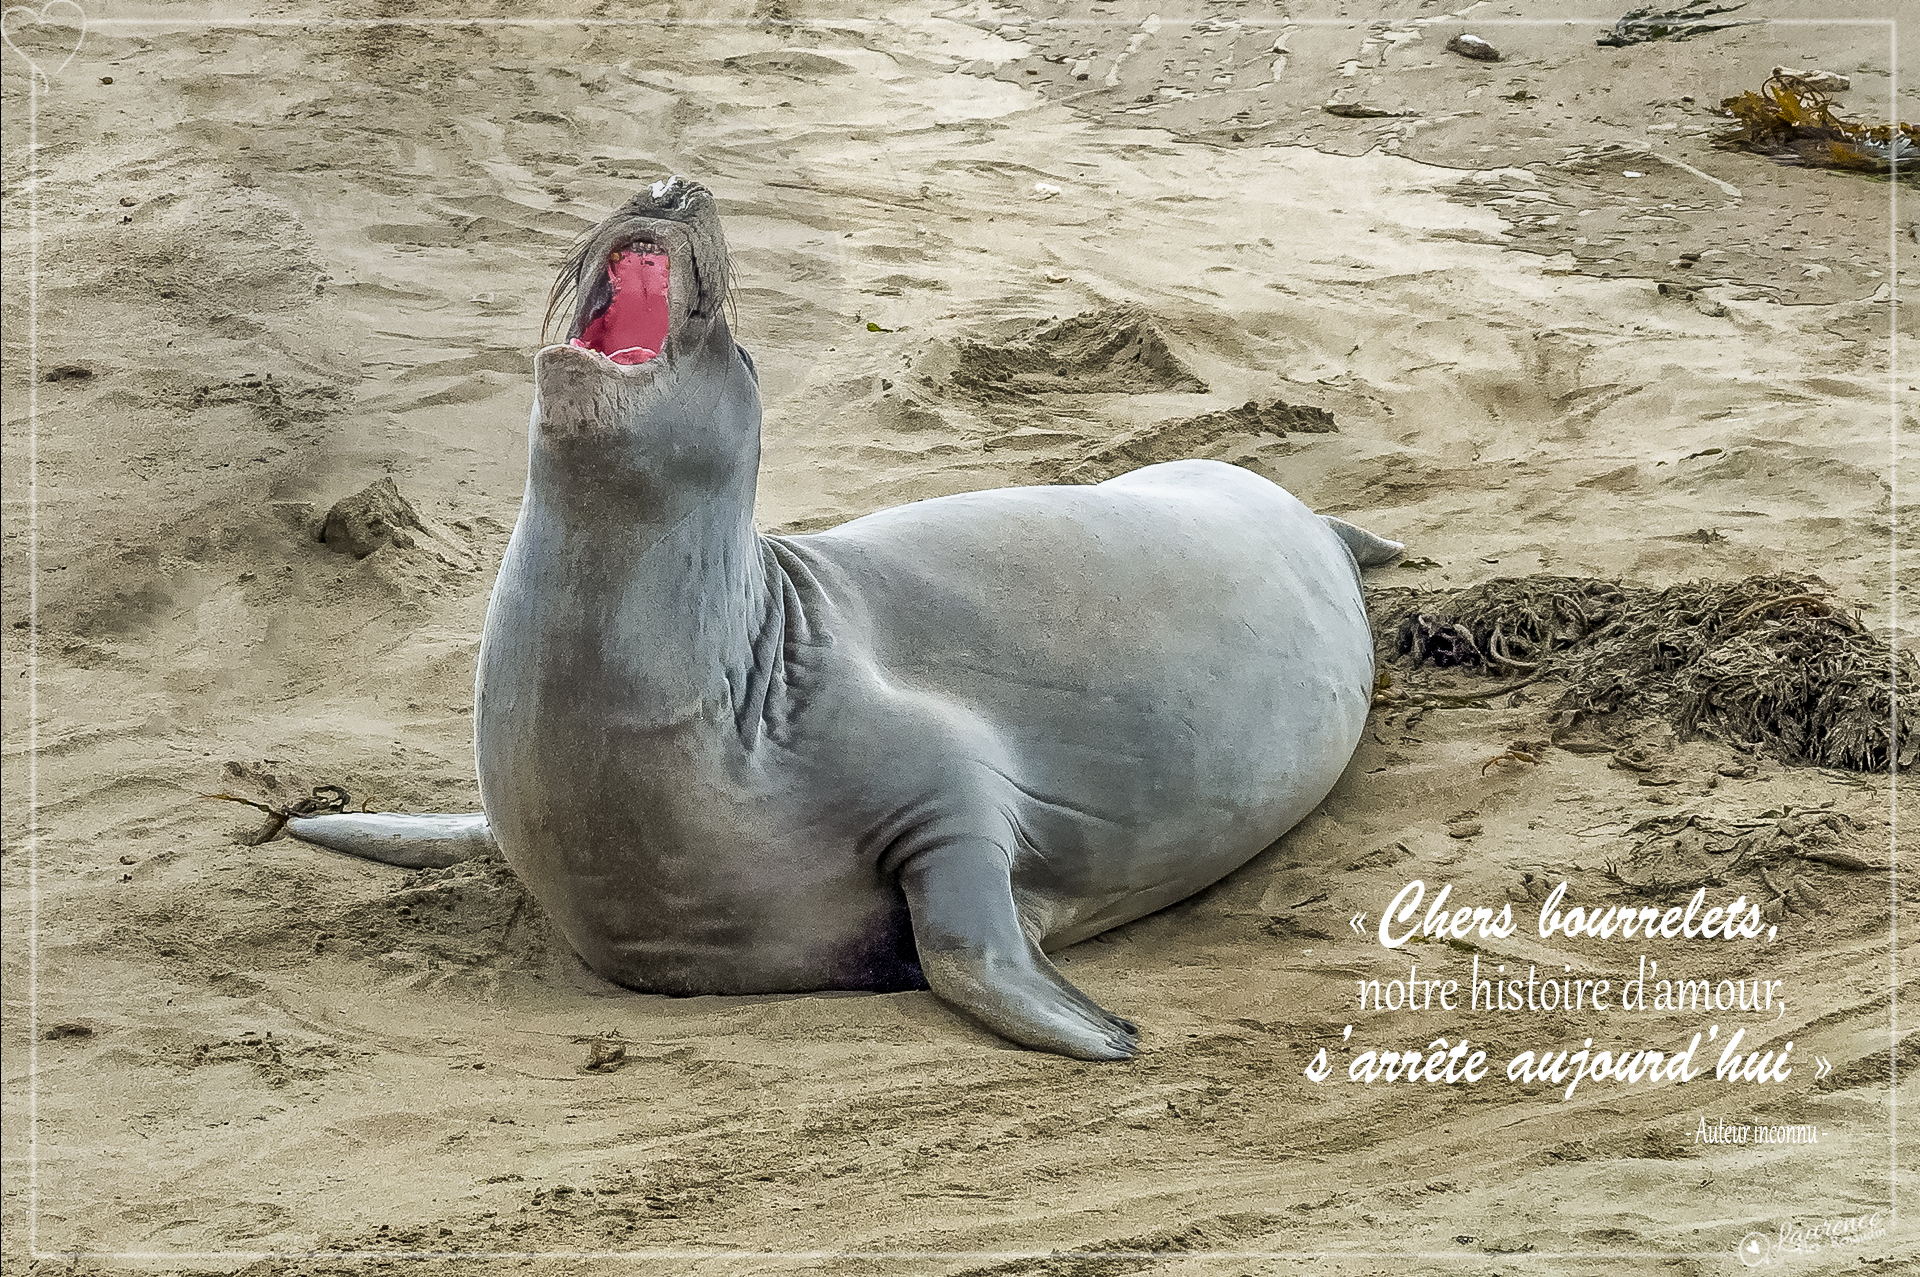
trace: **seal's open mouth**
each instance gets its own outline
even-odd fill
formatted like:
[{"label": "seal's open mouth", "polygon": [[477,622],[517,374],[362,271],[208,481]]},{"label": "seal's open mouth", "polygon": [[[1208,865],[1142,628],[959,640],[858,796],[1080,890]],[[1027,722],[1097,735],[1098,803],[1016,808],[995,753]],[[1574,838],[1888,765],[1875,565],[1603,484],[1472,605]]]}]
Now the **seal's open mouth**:
[{"label": "seal's open mouth", "polygon": [[589,319],[570,345],[596,351],[618,364],[641,364],[659,356],[669,328],[669,298],[670,258],[664,250],[651,244],[637,244],[610,254],[606,266],[606,288],[610,291],[606,305]]},{"label": "seal's open mouth", "polygon": [[657,375],[667,362],[706,342],[713,332],[726,332],[720,312],[727,295],[727,252],[711,194],[704,186],[675,177],[646,187],[582,238],[571,249],[550,294],[543,335],[552,329],[557,315],[570,315],[562,337],[570,348],[599,356],[581,366],[655,364],[642,376]]}]

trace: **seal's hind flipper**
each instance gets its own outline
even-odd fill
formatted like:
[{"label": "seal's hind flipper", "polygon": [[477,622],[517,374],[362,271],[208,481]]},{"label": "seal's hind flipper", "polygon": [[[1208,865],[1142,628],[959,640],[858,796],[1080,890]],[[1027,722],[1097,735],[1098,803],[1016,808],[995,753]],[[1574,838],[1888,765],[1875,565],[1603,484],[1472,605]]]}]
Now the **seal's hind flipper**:
[{"label": "seal's hind flipper", "polygon": [[1361,568],[1386,566],[1404,554],[1405,546],[1401,543],[1385,539],[1338,518],[1322,515],[1322,519],[1346,545]]},{"label": "seal's hind flipper", "polygon": [[419,814],[343,813],[291,817],[285,829],[300,840],[371,860],[404,868],[440,868],[497,852],[484,814]]},{"label": "seal's hind flipper", "polygon": [[1118,1061],[1135,1056],[1138,1030],[1132,1023],[1105,1011],[1065,979],[1044,955],[1022,926],[1012,894],[1007,853],[987,839],[936,847],[911,858],[898,877],[908,903],[919,959],[932,992],[991,1030],[1022,1045],[1085,1060]]}]

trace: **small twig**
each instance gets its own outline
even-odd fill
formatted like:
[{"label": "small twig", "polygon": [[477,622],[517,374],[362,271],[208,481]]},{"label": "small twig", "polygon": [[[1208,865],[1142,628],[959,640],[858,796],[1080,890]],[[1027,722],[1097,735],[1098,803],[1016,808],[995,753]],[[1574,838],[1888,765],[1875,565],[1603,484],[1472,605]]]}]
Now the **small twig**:
[{"label": "small twig", "polygon": [[199,794],[195,797],[207,800],[221,800],[243,804],[270,815],[284,815],[283,811],[258,802],[233,795],[224,793]]},{"label": "small twig", "polygon": [[293,814],[285,809],[278,809],[234,795],[220,793],[197,795],[203,799],[228,801],[248,806],[267,814],[268,820],[256,831],[241,840],[244,845],[257,846],[270,841],[281,833]]},{"label": "small twig", "polygon": [[1522,750],[1510,749],[1489,759],[1483,766],[1481,774],[1484,778],[1488,769],[1498,763],[1505,761],[1514,761],[1538,766],[1539,760],[1531,753]]},{"label": "small twig", "polygon": [[344,812],[351,800],[348,791],[337,785],[322,785],[314,788],[309,795],[286,807],[272,807],[249,799],[225,793],[196,795],[201,799],[228,801],[248,806],[267,814],[268,820],[261,828],[243,840],[244,845],[257,846],[272,840],[280,834],[292,818],[315,814]]},{"label": "small twig", "polygon": [[1489,699],[1515,691],[1539,681],[1547,675],[1543,673],[1536,673],[1527,678],[1501,687],[1484,691],[1455,693],[1427,691],[1423,693],[1430,701],[1439,700],[1455,702],[1451,705],[1442,707],[1459,707],[1476,701]]}]

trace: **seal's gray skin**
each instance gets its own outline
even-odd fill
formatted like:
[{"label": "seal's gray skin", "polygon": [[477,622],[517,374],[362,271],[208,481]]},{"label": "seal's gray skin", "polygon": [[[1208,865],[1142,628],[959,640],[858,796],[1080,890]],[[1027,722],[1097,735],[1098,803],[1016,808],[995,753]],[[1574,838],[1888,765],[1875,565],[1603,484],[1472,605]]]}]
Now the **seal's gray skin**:
[{"label": "seal's gray skin", "polygon": [[[725,256],[710,196],[676,178],[617,212],[576,262],[576,283],[597,279],[609,252],[642,240],[670,250],[670,334],[660,358],[630,367],[564,344],[540,352],[527,493],[489,608],[479,659],[475,724],[480,785],[490,836],[587,963],[633,989],[687,995],[922,986],[1014,1042],[1089,1060],[1133,1055],[1137,1031],[1069,984],[1044,954],[1183,899],[1244,863],[1315,808],[1342,772],[1362,733],[1374,672],[1356,565],[1390,561],[1400,546],[1312,512],[1279,487],[1241,468],[1202,460],[1151,466],[1094,486],[1019,488],[951,496],[886,510],[812,536],[760,536],[752,525],[761,418],[755,376],[720,315]],[[329,815],[294,822],[298,836],[387,859]],[[595,312],[583,296],[573,332]]]}]

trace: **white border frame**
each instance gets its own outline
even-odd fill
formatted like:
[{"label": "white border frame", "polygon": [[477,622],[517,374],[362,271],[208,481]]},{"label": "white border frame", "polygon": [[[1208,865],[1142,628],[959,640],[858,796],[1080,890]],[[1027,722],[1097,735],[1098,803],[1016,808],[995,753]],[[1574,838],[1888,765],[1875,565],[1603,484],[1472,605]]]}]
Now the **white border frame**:
[{"label": "white border frame", "polygon": [[[165,17],[88,20],[75,0],[50,0],[39,9],[17,4],[3,13],[31,12],[38,23],[55,6],[81,12],[81,37],[67,61],[49,75],[9,41],[5,48],[27,62],[29,79],[27,444],[28,460],[28,770],[27,819],[28,885],[28,1258],[33,1261],[258,1262],[264,1260],[618,1260],[835,1259],[890,1260],[1224,1259],[1441,1260],[1489,1263],[1511,1260],[1726,1259],[1730,1251],[1527,1251],[1509,1256],[1415,1251],[1225,1251],[1201,1250],[1111,1251],[853,1251],[692,1250],[578,1251],[42,1251],[38,1241],[38,1042],[39,803],[38,798],[38,274],[39,252],[37,116],[41,91],[78,55],[88,30],[175,29],[593,27],[760,27],[751,19],[597,18],[177,18]],[[1898,588],[1899,430],[1900,410],[1898,217],[1901,182],[1891,179],[1888,186],[1889,390],[1888,479],[1890,486],[1887,583],[1890,687],[1898,688]],[[1898,1056],[1899,1047],[1898,768],[1889,763],[1888,971],[1889,1013],[1888,1168],[1888,1234],[1897,1229],[1899,1217]],[[1883,26],[1888,32],[1889,96],[1887,118],[1898,127],[1898,20],[1887,19],[1755,19],[1755,26]],[[1428,19],[1254,19],[1239,22],[1246,29],[1369,25],[1391,21],[1427,26],[1467,23],[1444,13]],[[1615,18],[1475,18],[1474,27],[1581,26],[1607,30]],[[790,20],[786,26],[842,28],[887,26],[887,19]],[[1046,19],[1029,25],[1138,28],[1138,22],[1094,19]],[[1891,704],[1893,739],[1898,740],[1898,697]],[[1162,24],[1197,21],[1193,15],[1161,17]]]}]

